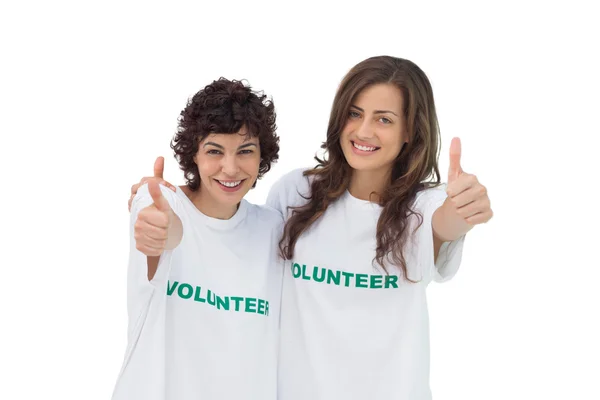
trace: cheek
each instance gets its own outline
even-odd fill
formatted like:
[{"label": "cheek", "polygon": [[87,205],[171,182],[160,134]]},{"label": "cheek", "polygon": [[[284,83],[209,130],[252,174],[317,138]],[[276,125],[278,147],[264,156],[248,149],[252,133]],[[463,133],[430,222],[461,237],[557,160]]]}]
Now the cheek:
[{"label": "cheek", "polygon": [[340,139],[346,139],[353,130],[356,123],[355,121],[347,121],[342,130],[340,137]]},{"label": "cheek", "polygon": [[400,150],[404,141],[401,132],[395,129],[390,129],[390,130],[383,132],[378,136],[383,145],[387,147],[390,151],[397,154]]},{"label": "cheek", "polygon": [[255,154],[250,157],[248,157],[240,161],[240,165],[243,171],[247,174],[253,176],[257,176],[260,165],[260,161],[261,161],[260,155],[256,154]]},{"label": "cheek", "polygon": [[219,161],[215,158],[206,157],[197,157],[196,161],[199,171],[200,175],[203,176],[211,175],[217,172],[220,168]]}]

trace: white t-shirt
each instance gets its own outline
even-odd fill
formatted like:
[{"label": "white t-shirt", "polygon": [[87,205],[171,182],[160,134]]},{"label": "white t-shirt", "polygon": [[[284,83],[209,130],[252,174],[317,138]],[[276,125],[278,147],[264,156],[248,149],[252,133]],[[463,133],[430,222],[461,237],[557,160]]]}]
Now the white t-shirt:
[{"label": "white t-shirt", "polygon": [[[419,283],[410,283],[403,278],[399,268],[388,266],[389,275],[380,267],[373,267],[376,244],[376,225],[382,209],[376,204],[354,198],[347,192],[327,209],[323,216],[300,237],[296,244],[293,259],[285,265],[281,317],[279,383],[279,400],[329,400],[334,399],[355,400],[425,400],[431,398],[429,383],[429,333],[426,288],[431,280],[442,281],[450,279],[459,268],[464,238],[443,245],[435,265],[431,221],[433,213],[444,201],[446,194],[443,188],[423,190],[418,194],[413,207],[422,214],[424,222],[404,249],[409,277]],[[303,170],[295,170],[285,176],[273,186],[266,203],[289,217],[288,207],[307,203],[301,196],[310,194],[308,179],[302,175]]]},{"label": "white t-shirt", "polygon": [[[132,228],[128,283],[128,308],[129,320],[128,345],[124,362],[113,396],[113,400],[261,399],[276,400],[278,333],[283,266],[277,252],[283,220],[279,213],[266,207],[253,205],[243,199],[234,217],[228,220],[218,220],[202,214],[178,187],[176,194],[162,186],[161,191],[183,224],[183,238],[177,249],[163,252],[155,277],[149,283],[147,277],[147,257],[135,249]],[[140,188],[132,204],[131,221],[133,226],[140,210],[153,203],[146,184]]]}]

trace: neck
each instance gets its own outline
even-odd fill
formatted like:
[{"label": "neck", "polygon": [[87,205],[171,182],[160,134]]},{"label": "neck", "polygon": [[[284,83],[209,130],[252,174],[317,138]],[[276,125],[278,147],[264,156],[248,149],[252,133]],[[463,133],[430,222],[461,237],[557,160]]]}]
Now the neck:
[{"label": "neck", "polygon": [[348,190],[353,197],[363,200],[374,202],[379,202],[381,194],[389,184],[391,177],[391,170],[386,171],[378,170],[365,171],[353,170]]},{"label": "neck", "polygon": [[198,209],[201,212],[205,215],[212,218],[224,220],[230,219],[236,212],[239,206],[239,203],[235,205],[225,205],[220,203],[210,196],[210,194],[205,189],[204,192],[201,188],[195,192],[189,191],[188,196],[192,202]]}]

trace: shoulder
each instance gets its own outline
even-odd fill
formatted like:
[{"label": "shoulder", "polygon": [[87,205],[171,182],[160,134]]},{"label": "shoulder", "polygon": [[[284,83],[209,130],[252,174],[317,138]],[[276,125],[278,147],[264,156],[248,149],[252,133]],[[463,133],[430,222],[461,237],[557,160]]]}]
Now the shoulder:
[{"label": "shoulder", "polygon": [[[139,210],[148,206],[153,203],[153,201],[148,189],[148,184],[144,184],[138,188],[138,190],[132,202],[131,210],[133,211],[135,209]],[[179,205],[178,195],[174,192],[163,185],[159,185],[163,196],[164,196],[173,210],[177,209]]]},{"label": "shoulder", "polygon": [[289,212],[289,208],[299,206],[305,204],[310,195],[311,185],[313,178],[305,175],[307,168],[296,169],[284,175],[277,181],[272,186],[267,197],[267,205],[276,210],[287,218]]},{"label": "shoulder", "polygon": [[247,202],[248,211],[247,216],[259,222],[261,226],[267,225],[274,228],[278,228],[282,225],[284,221],[282,216],[280,212],[273,208],[267,205],[258,205],[242,200]]},{"label": "shoulder", "polygon": [[305,175],[305,172],[310,170],[310,168],[300,168],[293,170],[288,173],[283,175],[280,179],[273,184],[271,191],[277,188],[282,189],[288,189],[295,188],[301,191],[306,191],[307,188],[310,188],[311,178]]}]

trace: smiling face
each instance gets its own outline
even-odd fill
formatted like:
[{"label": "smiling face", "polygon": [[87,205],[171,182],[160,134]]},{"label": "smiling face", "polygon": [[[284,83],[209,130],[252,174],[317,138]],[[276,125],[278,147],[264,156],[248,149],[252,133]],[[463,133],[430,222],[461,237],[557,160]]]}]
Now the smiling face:
[{"label": "smiling face", "polygon": [[403,98],[401,90],[392,84],[376,84],[366,88],[359,93],[351,104],[347,120],[340,136],[340,144],[346,160],[354,170],[361,171],[380,172],[385,175],[390,172],[396,159],[408,137],[405,128],[405,121],[403,111]]},{"label": "smiling face", "polygon": [[258,176],[261,158],[258,138],[247,136],[245,126],[236,134],[210,134],[199,144],[197,153],[194,158],[200,175],[200,192],[209,197],[217,204],[225,206],[234,206],[238,204],[254,184]]}]

